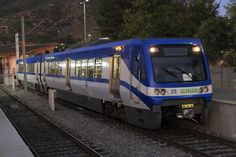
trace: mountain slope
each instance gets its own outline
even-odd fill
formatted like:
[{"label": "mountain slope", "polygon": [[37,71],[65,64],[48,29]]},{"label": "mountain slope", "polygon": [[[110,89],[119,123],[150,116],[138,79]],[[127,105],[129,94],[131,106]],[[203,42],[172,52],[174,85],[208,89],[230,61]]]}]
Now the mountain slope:
[{"label": "mountain slope", "polygon": [[[26,36],[27,41],[39,42],[65,42],[67,41],[72,42],[79,41],[83,40],[83,7],[80,3],[80,1],[70,0],[6,0],[0,0],[0,40],[4,41],[10,40],[12,43],[14,40],[14,34],[21,31],[20,23],[20,19],[21,15],[25,15]],[[87,23],[87,34],[91,34],[91,38],[96,38],[99,36],[97,27],[96,22],[96,16],[92,13],[96,12],[96,5],[98,2],[98,0],[92,0],[88,3],[86,3]]]}]

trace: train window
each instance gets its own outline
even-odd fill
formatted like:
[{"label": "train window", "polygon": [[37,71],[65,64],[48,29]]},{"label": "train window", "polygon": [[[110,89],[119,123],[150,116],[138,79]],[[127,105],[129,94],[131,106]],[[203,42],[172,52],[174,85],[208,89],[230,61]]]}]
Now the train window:
[{"label": "train window", "polygon": [[49,62],[48,65],[48,74],[53,75],[62,75],[62,70],[63,62]]},{"label": "train window", "polygon": [[87,77],[87,60],[82,60],[82,64],[81,77]]},{"label": "train window", "polygon": [[34,65],[35,69],[34,71],[37,75],[38,73],[38,63],[35,63]]},{"label": "train window", "polygon": [[113,69],[112,78],[115,79],[117,78],[117,66],[118,62],[116,57],[114,57],[113,60]]},{"label": "train window", "polygon": [[81,72],[82,68],[81,65],[81,60],[77,60],[76,62],[75,69],[75,75],[80,77],[81,76]]},{"label": "train window", "polygon": [[101,78],[102,76],[102,59],[96,59],[96,63],[95,76],[97,78]]},{"label": "train window", "polygon": [[48,74],[50,75],[54,74],[54,69],[52,67],[52,63],[50,61],[48,64]]},{"label": "train window", "polygon": [[23,64],[18,64],[19,70],[17,71],[21,73],[24,72],[24,68]]},{"label": "train window", "polygon": [[141,80],[146,80],[146,75],[145,62],[144,58],[142,55],[141,62]]},{"label": "train window", "polygon": [[88,77],[93,78],[94,76],[95,62],[95,60],[93,59],[89,59],[88,62]]},{"label": "train window", "polygon": [[65,61],[63,62],[57,62],[57,75],[62,75],[62,67],[66,67],[66,62]]},{"label": "train window", "polygon": [[48,74],[51,75],[55,75],[55,70],[56,72],[55,65],[54,67],[55,62],[49,62],[48,65]]},{"label": "train window", "polygon": [[115,79],[120,79],[120,68],[121,58],[118,56],[119,57],[115,56],[117,57],[113,57],[113,67],[112,78]]},{"label": "train window", "polygon": [[136,55],[133,59],[133,75],[136,77],[138,77],[138,58]]},{"label": "train window", "polygon": [[34,64],[27,64],[27,72],[30,73],[34,73]]},{"label": "train window", "polygon": [[118,79],[120,79],[120,75],[121,67],[121,57],[118,57]]}]

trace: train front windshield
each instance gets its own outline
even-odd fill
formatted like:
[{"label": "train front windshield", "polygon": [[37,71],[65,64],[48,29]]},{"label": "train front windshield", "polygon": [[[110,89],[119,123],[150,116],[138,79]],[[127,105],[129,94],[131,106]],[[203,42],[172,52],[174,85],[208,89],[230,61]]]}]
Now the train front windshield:
[{"label": "train front windshield", "polygon": [[188,46],[170,46],[166,45],[168,46],[155,46],[150,48],[150,52],[151,54],[154,73],[154,76],[155,82],[160,82],[164,83],[171,82],[193,82],[202,81],[206,79],[203,62],[203,60],[201,48],[196,46],[194,47],[190,45]]}]

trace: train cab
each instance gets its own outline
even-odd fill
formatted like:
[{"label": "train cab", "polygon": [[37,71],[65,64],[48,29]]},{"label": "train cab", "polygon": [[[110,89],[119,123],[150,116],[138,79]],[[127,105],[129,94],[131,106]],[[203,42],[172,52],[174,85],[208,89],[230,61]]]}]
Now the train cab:
[{"label": "train cab", "polygon": [[186,118],[199,121],[203,121],[205,114],[206,116],[207,104],[211,102],[212,94],[212,89],[210,73],[208,65],[206,56],[200,40],[196,39],[153,39],[147,40],[144,44],[144,51],[146,55],[147,62],[148,82],[147,80],[148,88],[148,96],[146,102],[153,111],[157,110],[161,107],[163,117],[174,114],[179,118]]}]

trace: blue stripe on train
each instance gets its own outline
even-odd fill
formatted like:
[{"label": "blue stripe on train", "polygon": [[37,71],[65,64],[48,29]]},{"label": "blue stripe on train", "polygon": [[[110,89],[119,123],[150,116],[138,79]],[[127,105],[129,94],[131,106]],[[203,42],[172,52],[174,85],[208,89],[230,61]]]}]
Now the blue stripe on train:
[{"label": "blue stripe on train", "polygon": [[[136,88],[124,81],[120,80],[120,85],[126,88],[126,89],[131,90],[131,92],[141,99],[141,101],[151,109],[153,108],[153,106],[161,104],[163,101],[168,100],[180,99],[193,98],[204,98],[206,102],[210,102],[211,100],[212,94],[203,94],[193,95],[175,96],[147,96],[145,95]],[[82,80],[94,82],[100,83],[104,83],[108,84],[109,83],[109,79],[90,78],[84,78],[73,76],[72,75],[71,79],[76,80]],[[65,77],[66,76],[62,77],[55,75],[46,75],[50,77],[65,78]],[[34,75],[36,74],[32,74],[30,75]]]}]

